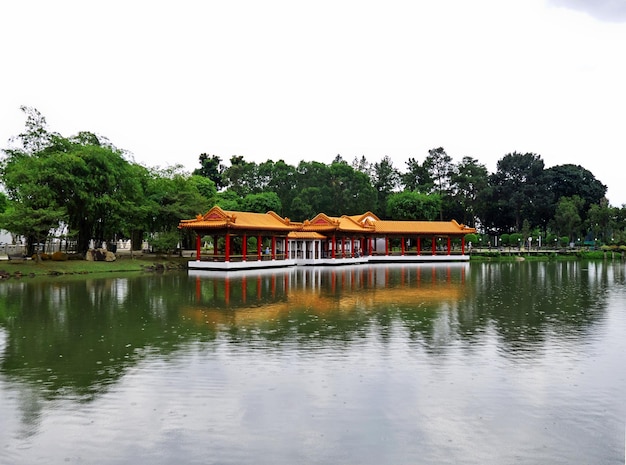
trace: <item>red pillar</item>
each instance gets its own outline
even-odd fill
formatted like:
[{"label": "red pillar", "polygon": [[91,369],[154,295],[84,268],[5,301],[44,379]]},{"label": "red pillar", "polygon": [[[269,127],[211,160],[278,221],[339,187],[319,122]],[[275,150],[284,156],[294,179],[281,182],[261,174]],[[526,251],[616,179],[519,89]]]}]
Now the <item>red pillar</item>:
[{"label": "red pillar", "polygon": [[401,237],[401,255],[404,256],[405,254],[405,246],[404,237]]},{"label": "red pillar", "polygon": [[258,235],[257,240],[257,260],[260,261],[262,260],[262,236],[260,235]]},{"label": "red pillar", "polygon": [[421,255],[421,237],[418,236],[417,239],[417,254],[418,256]]},{"label": "red pillar", "polygon": [[342,258],[344,258],[346,257],[345,248],[345,235],[341,240],[341,254]]},{"label": "red pillar", "polygon": [[434,235],[432,238],[432,255],[436,255],[436,238]]},{"label": "red pillar", "polygon": [[462,255],[465,255],[465,238],[466,237],[462,236],[461,245],[461,249]]},{"label": "red pillar", "polygon": [[247,234],[245,234],[243,235],[242,254],[242,261],[244,261],[244,263],[247,259]]},{"label": "red pillar", "polygon": [[285,259],[289,259],[289,248],[288,237],[286,237],[285,240]]},{"label": "red pillar", "polygon": [[197,234],[196,241],[196,261],[200,261],[201,257],[201,238],[199,234]]},{"label": "red pillar", "polygon": [[336,238],[333,234],[331,241],[331,258],[334,259],[336,258],[336,250],[335,252],[336,246]]},{"label": "red pillar", "polygon": [[271,249],[271,259],[274,260],[276,259],[276,237],[274,236],[272,236]]},{"label": "red pillar", "polygon": [[452,237],[448,236],[447,243],[447,255],[451,255],[451,238]]},{"label": "red pillar", "polygon": [[389,240],[387,236],[385,236],[385,255],[388,256],[389,254]]},{"label": "red pillar", "polygon": [[230,234],[228,233],[226,233],[225,240],[225,261],[228,262],[230,261]]}]

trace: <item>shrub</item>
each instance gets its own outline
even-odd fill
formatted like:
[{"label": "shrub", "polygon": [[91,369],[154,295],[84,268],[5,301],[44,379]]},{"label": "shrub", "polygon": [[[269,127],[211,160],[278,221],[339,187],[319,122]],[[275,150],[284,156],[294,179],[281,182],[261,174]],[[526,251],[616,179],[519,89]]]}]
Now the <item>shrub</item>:
[{"label": "shrub", "polygon": [[68,257],[66,253],[59,251],[52,253],[51,259],[54,261],[67,261],[68,259]]}]

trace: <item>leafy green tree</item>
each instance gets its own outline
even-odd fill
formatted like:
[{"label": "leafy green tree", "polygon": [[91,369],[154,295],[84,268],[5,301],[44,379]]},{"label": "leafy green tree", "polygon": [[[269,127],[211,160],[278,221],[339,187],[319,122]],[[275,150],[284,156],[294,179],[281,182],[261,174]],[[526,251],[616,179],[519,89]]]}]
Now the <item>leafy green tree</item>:
[{"label": "leafy green tree", "polygon": [[584,200],[584,211],[585,215],[591,205],[598,204],[606,196],[607,187],[597,180],[591,172],[579,165],[567,164],[552,167],[545,170],[545,176],[546,182],[556,201],[562,197],[572,197],[576,195]]},{"label": "leafy green tree", "polygon": [[593,234],[594,238],[599,240],[604,243],[608,243],[613,235],[613,231],[616,227],[615,215],[616,216],[615,208],[609,206],[608,202],[604,197],[598,204],[592,204],[587,213],[586,230]]},{"label": "leafy green tree", "polygon": [[198,189],[198,181],[195,176],[188,176],[179,165],[163,169],[153,168],[146,191],[146,197],[151,206],[151,212],[148,230],[152,233],[162,233],[176,230],[180,220],[191,218],[204,213],[211,207],[213,202],[202,195]]},{"label": "leafy green tree", "polygon": [[180,233],[174,229],[169,231],[162,232],[154,234],[151,238],[150,243],[154,252],[165,253],[169,257],[173,251],[177,248],[180,241]]},{"label": "leafy green tree", "polygon": [[435,194],[430,195],[417,192],[407,191],[390,194],[387,200],[387,217],[394,220],[436,220],[440,210],[441,199],[439,195]]},{"label": "leafy green tree", "polygon": [[294,219],[298,221],[303,221],[307,219],[311,219],[320,212],[324,212],[326,208],[326,200],[329,196],[327,185],[322,187],[306,187],[300,191],[292,201],[291,210]]},{"label": "leafy green tree", "polygon": [[557,204],[555,216],[555,224],[561,235],[566,235],[571,240],[573,240],[580,235],[582,223],[580,212],[584,205],[584,200],[577,196],[573,196],[571,197],[562,197]]},{"label": "leafy green tree", "polygon": [[[451,180],[454,170],[454,166],[452,162],[452,158],[448,155],[442,147],[429,150],[429,153],[425,160],[423,165],[429,174],[429,176],[433,183],[433,192],[438,194],[443,199],[450,195]],[[439,214],[439,219],[443,221],[443,207],[444,203],[442,202]]]},{"label": "leafy green tree", "polygon": [[497,171],[489,177],[489,186],[485,200],[486,205],[485,222],[486,226],[502,231],[520,230],[524,219],[530,220],[531,225],[541,225],[546,226],[551,217],[549,213],[552,200],[552,196],[545,183],[544,170],[544,163],[540,156],[532,153],[521,154],[513,153],[504,156],[497,164]]},{"label": "leafy green tree", "polygon": [[27,130],[19,136],[21,147],[4,150],[6,156],[2,163],[2,178],[11,200],[23,204],[20,208],[33,210],[42,209],[63,214],[54,223],[64,223],[77,239],[77,248],[80,253],[86,251],[91,239],[107,239],[114,236],[123,226],[142,201],[141,186],[133,175],[137,172],[124,157],[124,152],[116,148],[105,139],[84,131],[69,139],[48,131],[44,119],[36,110],[23,108],[27,116]]},{"label": "leafy green tree", "polygon": [[15,234],[24,236],[29,239],[28,244],[29,245],[28,254],[31,255],[36,251],[38,261],[40,258],[40,249],[35,250],[34,244],[44,243],[52,230],[60,227],[59,218],[64,218],[66,211],[61,207],[55,207],[37,208],[25,202],[11,202],[10,206],[2,213],[0,213],[0,224],[2,228],[12,232]]},{"label": "leafy green tree", "polygon": [[364,173],[354,170],[351,166],[344,162],[334,162],[329,166],[330,182],[330,190],[333,201],[326,206],[325,211],[328,215],[338,216],[345,214],[355,214],[364,212],[370,210],[376,194],[370,183],[368,176]]},{"label": "leafy green tree", "polygon": [[188,179],[192,187],[205,199],[206,199],[208,204],[212,204],[215,203],[217,195],[217,191],[215,183],[211,179],[201,176],[195,175],[191,175]]},{"label": "leafy green tree", "polygon": [[232,156],[230,160],[230,166],[224,169],[223,174],[224,186],[234,191],[242,198],[251,193],[260,192],[258,169],[258,165],[254,162],[246,162],[243,156]]},{"label": "leafy green tree", "polygon": [[199,160],[201,167],[194,170],[193,175],[200,176],[210,179],[218,190],[224,187],[223,173],[225,168],[220,157],[216,155],[209,156],[207,153],[203,153],[199,155]]},{"label": "leafy green tree", "polygon": [[434,184],[426,167],[413,158],[409,158],[406,162],[407,167],[407,171],[400,175],[401,182],[405,190],[416,191],[424,193],[432,192]]},{"label": "leafy green tree", "polygon": [[472,157],[464,157],[460,163],[455,166],[451,175],[451,201],[460,208],[455,212],[450,208],[446,209],[450,217],[454,218],[467,225],[475,226],[478,218],[484,217],[484,205],[481,198],[481,193],[483,193],[488,186],[489,178],[487,168]]},{"label": "leafy green tree", "polygon": [[297,172],[295,167],[286,163],[282,159],[276,162],[268,161],[259,165],[258,170],[259,176],[262,180],[263,184],[263,190],[271,191],[277,194],[281,204],[281,210],[273,210],[282,216],[290,216],[291,212],[289,208],[296,194],[296,188]]},{"label": "leafy green tree", "polygon": [[311,218],[318,213],[322,213],[332,214],[329,209],[335,201],[332,196],[331,183],[331,174],[329,166],[319,162],[309,162],[301,161],[296,170],[297,173],[296,178],[297,194],[292,201],[290,208],[291,214],[294,219],[305,220],[303,219]]},{"label": "leafy green tree", "polygon": [[371,163],[369,163],[363,154],[360,159],[355,156],[351,165],[354,170],[359,171],[365,174],[369,177],[371,177],[372,171],[372,167]]},{"label": "leafy green tree", "polygon": [[384,217],[386,214],[387,198],[399,187],[400,175],[397,169],[393,166],[393,162],[389,156],[384,156],[381,161],[373,165],[372,176],[372,182],[377,194],[376,204],[373,208],[375,212]]},{"label": "leafy green tree", "polygon": [[238,193],[230,189],[226,190],[218,193],[216,203],[221,209],[228,211],[238,211],[242,210],[242,204],[243,200]]},{"label": "leafy green tree", "polygon": [[249,194],[244,198],[241,205],[243,211],[261,213],[265,213],[269,211],[278,212],[282,211],[282,205],[278,195],[274,192],[262,192],[264,193]]}]

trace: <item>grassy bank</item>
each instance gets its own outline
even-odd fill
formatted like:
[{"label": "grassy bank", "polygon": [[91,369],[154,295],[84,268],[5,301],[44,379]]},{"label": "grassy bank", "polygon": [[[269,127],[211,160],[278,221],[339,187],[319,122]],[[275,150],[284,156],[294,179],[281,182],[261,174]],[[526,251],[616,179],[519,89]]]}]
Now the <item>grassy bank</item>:
[{"label": "grassy bank", "polygon": [[112,262],[79,260],[57,261],[47,260],[38,262],[34,260],[8,260],[0,262],[0,275],[5,279],[13,277],[66,275],[98,273],[143,272],[153,271],[157,269],[185,269],[189,258],[173,257],[169,258],[155,255],[141,255],[136,258],[123,257]]}]

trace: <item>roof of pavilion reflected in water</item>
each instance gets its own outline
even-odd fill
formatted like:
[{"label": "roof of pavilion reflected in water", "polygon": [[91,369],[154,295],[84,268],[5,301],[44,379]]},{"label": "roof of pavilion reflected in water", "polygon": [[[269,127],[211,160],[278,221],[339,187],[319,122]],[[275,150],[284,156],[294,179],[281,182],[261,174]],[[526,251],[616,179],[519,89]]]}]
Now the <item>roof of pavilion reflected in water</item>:
[{"label": "roof of pavilion reflected in water", "polygon": [[389,267],[358,266],[342,268],[302,267],[285,270],[262,270],[231,272],[189,271],[189,277],[195,281],[195,304],[182,309],[185,316],[198,322],[217,324],[224,323],[243,325],[263,321],[270,321],[296,309],[322,314],[336,312],[348,312],[392,306],[415,306],[420,303],[433,304],[456,301],[468,292],[465,280],[468,264],[439,264]]}]

